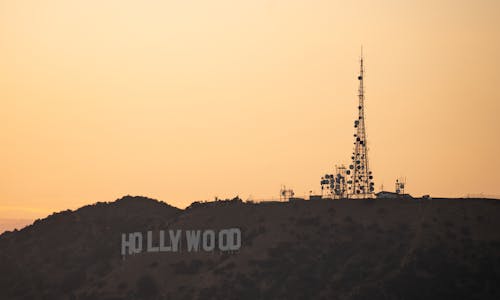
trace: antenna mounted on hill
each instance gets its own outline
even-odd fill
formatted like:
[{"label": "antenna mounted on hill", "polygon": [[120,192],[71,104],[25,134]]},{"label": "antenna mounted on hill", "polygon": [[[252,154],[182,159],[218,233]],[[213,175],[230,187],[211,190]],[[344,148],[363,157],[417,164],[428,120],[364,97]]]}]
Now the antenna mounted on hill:
[{"label": "antenna mounted on hill", "polygon": [[358,107],[358,119],[354,121],[354,125],[356,132],[354,135],[354,150],[351,157],[352,161],[348,171],[352,178],[348,182],[349,195],[353,198],[373,198],[374,194],[374,188],[373,175],[369,168],[368,151],[364,110],[365,110],[364,101],[364,70],[362,49],[361,47],[360,68],[360,73],[358,77],[359,83],[358,98],[359,102]]}]

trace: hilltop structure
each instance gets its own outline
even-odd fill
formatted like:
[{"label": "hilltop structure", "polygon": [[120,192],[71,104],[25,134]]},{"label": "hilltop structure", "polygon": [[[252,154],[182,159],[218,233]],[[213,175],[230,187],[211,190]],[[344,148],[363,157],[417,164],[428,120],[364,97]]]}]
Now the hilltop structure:
[{"label": "hilltop structure", "polygon": [[375,198],[374,189],[373,175],[369,167],[367,138],[366,133],[364,97],[364,71],[363,56],[361,52],[360,65],[360,72],[358,78],[359,82],[358,97],[358,117],[353,124],[357,132],[354,135],[354,147],[351,158],[352,162],[347,169],[344,165],[335,166],[335,174],[326,174],[321,179],[321,195],[314,195],[321,198],[330,199],[340,199],[345,198],[360,199]]},{"label": "hilltop structure", "polygon": [[351,157],[352,162],[349,166],[348,175],[351,175],[351,179],[348,182],[348,193],[351,198],[374,198],[374,185],[372,172],[369,168],[368,151],[368,147],[366,134],[364,96],[364,73],[363,56],[361,52],[360,65],[360,73],[358,77],[359,83],[359,89],[358,98],[359,102],[358,107],[358,117],[354,124],[356,131],[354,135],[354,150]]}]

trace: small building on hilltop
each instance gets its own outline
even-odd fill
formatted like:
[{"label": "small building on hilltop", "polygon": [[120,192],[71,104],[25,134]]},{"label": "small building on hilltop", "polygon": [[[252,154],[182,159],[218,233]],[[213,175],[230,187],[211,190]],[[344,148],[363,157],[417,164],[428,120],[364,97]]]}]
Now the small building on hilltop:
[{"label": "small building on hilltop", "polygon": [[395,199],[402,198],[409,199],[413,199],[413,197],[412,196],[408,194],[404,194],[393,192],[386,191],[382,191],[380,192],[375,194],[378,199]]},{"label": "small building on hilltop", "polygon": [[323,199],[322,195],[310,195],[309,200],[312,201],[323,200]]}]

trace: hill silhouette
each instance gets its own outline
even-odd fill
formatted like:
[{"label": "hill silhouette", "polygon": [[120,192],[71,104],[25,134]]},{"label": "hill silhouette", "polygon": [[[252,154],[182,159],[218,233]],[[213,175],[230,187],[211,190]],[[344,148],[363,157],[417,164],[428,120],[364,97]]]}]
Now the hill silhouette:
[{"label": "hill silhouette", "polygon": [[[149,198],[127,196],[113,202],[96,204],[54,214],[19,231],[3,233],[0,237],[0,299],[286,299],[500,299],[500,201],[469,199],[412,199],[357,200],[245,203],[238,199],[206,203],[197,203],[183,210]],[[123,258],[120,253],[121,233],[139,231],[175,229],[219,229],[238,226],[242,233],[242,248],[234,253],[211,252],[143,253]]]}]

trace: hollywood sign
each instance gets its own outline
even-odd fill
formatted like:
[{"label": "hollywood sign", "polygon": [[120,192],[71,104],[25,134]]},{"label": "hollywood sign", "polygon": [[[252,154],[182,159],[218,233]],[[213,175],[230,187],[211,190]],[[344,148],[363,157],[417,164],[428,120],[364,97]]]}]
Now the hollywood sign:
[{"label": "hollywood sign", "polygon": [[153,231],[147,231],[145,237],[142,232],[122,233],[121,238],[121,256],[137,254],[144,252],[152,253],[163,252],[181,252],[185,250],[188,252],[202,252],[200,251],[210,252],[216,249],[223,252],[230,251],[235,251],[241,249],[241,230],[238,228],[231,228],[215,231],[210,229],[206,230],[184,230],[179,229],[175,230],[161,230],[154,234]]}]

